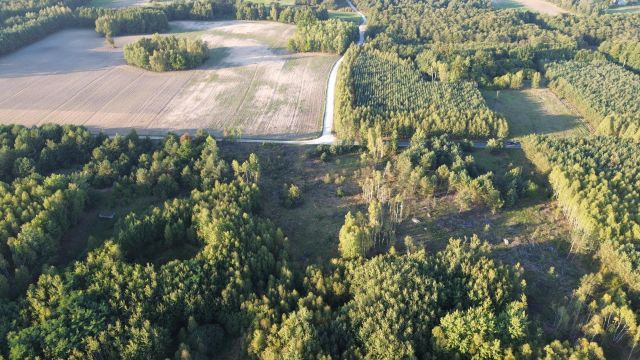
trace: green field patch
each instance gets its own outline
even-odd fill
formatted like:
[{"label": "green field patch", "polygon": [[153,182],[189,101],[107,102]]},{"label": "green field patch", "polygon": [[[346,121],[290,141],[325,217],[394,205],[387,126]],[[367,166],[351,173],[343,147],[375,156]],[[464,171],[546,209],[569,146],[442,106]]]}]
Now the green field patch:
[{"label": "green field patch", "polygon": [[609,14],[626,14],[639,13],[640,11],[640,5],[628,5],[630,6],[625,6],[610,8],[605,11]]},{"label": "green field patch", "polygon": [[509,137],[516,138],[531,134],[550,134],[556,136],[573,136],[587,135],[588,131],[582,119],[568,108],[549,89],[529,89],[525,90],[516,90],[482,91],[484,97],[491,108],[507,118],[509,126]]},{"label": "green field patch", "polygon": [[522,4],[516,1],[512,0],[501,0],[497,1],[493,1],[493,8],[497,10],[506,9],[521,9],[526,10],[526,7]]},{"label": "green field patch", "polygon": [[354,12],[344,11],[329,11],[329,18],[332,19],[336,19],[349,22],[352,22],[356,24],[360,24],[362,20],[362,19],[358,14]]}]

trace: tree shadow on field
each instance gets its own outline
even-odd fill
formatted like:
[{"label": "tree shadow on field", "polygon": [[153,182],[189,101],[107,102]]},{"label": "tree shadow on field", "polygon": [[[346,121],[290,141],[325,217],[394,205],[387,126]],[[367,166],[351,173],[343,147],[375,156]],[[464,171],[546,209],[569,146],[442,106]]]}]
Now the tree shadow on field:
[{"label": "tree shadow on field", "polygon": [[493,110],[505,116],[508,120],[510,137],[519,137],[531,134],[549,134],[562,135],[579,129],[584,127],[584,123],[579,116],[570,114],[568,109],[549,108],[545,106],[563,106],[559,100],[553,104],[548,103],[545,99],[534,93],[529,93],[522,90],[500,90],[499,95],[494,91],[483,91],[483,96]]}]

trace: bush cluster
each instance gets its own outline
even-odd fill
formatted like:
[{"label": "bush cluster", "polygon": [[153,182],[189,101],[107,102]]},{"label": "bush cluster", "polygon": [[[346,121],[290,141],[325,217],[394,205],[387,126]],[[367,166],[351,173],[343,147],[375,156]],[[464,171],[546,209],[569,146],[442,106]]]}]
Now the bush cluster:
[{"label": "bush cluster", "polygon": [[163,37],[156,34],[151,38],[142,38],[135,42],[125,46],[124,51],[124,56],[127,63],[134,66],[157,72],[192,69],[202,64],[208,57],[208,49],[205,43],[199,39],[195,40],[187,38],[179,38],[175,36],[171,36]]}]

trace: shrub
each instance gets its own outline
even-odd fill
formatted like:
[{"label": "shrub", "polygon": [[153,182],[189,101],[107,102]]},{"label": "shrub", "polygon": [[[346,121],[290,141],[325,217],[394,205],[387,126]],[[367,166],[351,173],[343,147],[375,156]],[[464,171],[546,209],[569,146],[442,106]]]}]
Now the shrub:
[{"label": "shrub", "polygon": [[497,154],[500,150],[504,149],[504,143],[499,139],[492,138],[487,141],[486,148],[493,154]]},{"label": "shrub", "polygon": [[202,64],[208,57],[208,49],[205,43],[201,40],[196,40],[185,38],[180,38],[173,36],[162,37],[156,33],[152,38],[143,38],[133,43],[126,45],[124,49],[124,55],[125,59],[128,64],[156,72],[192,69]]},{"label": "shrub", "polygon": [[293,208],[299,206],[303,201],[302,195],[301,191],[297,185],[291,184],[290,185],[284,184],[283,186],[282,199],[282,203],[284,207],[289,208]]}]

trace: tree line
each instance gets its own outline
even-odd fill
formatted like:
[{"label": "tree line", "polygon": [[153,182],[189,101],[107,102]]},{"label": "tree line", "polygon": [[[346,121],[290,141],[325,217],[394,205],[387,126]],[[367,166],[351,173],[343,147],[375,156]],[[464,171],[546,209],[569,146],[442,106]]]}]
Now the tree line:
[{"label": "tree line", "polygon": [[351,22],[347,22],[335,19],[323,21],[312,20],[305,22],[298,22],[295,34],[289,41],[288,48],[294,51],[301,52],[323,52],[343,54],[351,44],[358,41],[359,35],[358,26]]}]

